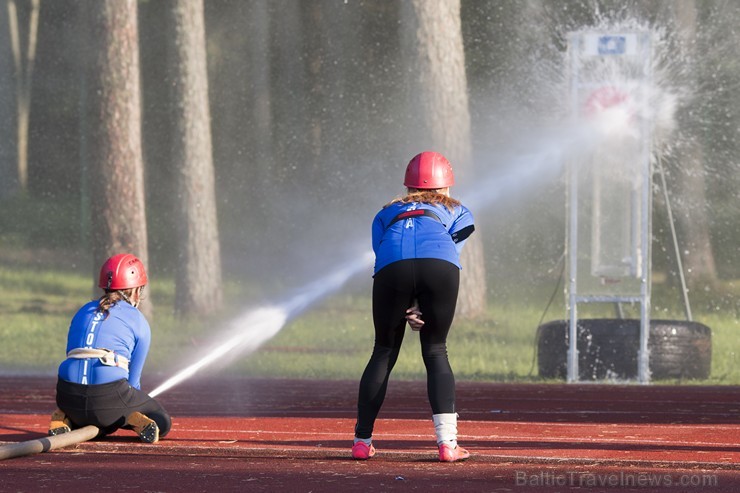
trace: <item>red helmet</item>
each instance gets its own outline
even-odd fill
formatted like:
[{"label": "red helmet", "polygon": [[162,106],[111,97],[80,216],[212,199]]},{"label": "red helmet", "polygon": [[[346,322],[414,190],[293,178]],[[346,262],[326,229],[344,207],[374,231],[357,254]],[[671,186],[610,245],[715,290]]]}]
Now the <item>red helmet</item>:
[{"label": "red helmet", "polygon": [[101,268],[99,279],[99,287],[103,289],[118,290],[133,288],[147,284],[147,276],[142,261],[132,254],[117,254],[107,259]]},{"label": "red helmet", "polygon": [[420,189],[437,189],[449,187],[454,185],[454,177],[451,164],[444,156],[436,152],[427,151],[419,154],[412,158],[407,167],[405,174],[404,184],[406,187]]},{"label": "red helmet", "polygon": [[591,93],[584,104],[584,112],[587,117],[592,117],[608,109],[629,103],[629,97],[624,91],[612,86],[602,86]]}]

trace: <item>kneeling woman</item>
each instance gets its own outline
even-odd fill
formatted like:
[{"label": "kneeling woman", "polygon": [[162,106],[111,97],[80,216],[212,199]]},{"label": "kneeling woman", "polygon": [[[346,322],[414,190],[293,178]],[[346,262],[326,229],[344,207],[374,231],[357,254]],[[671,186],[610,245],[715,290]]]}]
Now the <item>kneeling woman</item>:
[{"label": "kneeling woman", "polygon": [[154,443],[167,434],[171,427],[171,418],[160,404],[140,389],[142,370],[149,350],[151,338],[150,326],[138,308],[147,279],[143,263],[132,254],[119,254],[108,259],[101,268],[98,286],[105,291],[100,299],[91,301],[80,308],[73,318],[69,329],[67,345],[67,358],[59,366],[56,398],[58,409],[53,413],[49,430],[51,436],[92,424],[99,428],[101,436],[112,433],[120,428],[131,429],[145,442]]}]

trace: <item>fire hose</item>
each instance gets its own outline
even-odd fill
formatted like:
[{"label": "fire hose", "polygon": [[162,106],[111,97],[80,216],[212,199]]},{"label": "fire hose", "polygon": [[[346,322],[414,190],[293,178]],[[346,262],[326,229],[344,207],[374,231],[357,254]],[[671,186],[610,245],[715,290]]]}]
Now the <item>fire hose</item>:
[{"label": "fire hose", "polygon": [[95,438],[99,432],[99,428],[89,425],[84,427],[62,434],[40,438],[23,442],[7,444],[0,446],[0,460],[45,452],[81,443]]}]

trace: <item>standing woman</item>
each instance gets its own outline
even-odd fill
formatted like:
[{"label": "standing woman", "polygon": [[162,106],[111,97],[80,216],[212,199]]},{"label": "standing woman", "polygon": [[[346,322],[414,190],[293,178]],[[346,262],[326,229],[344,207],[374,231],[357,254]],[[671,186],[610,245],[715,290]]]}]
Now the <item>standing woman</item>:
[{"label": "standing woman", "polygon": [[108,259],[101,268],[98,286],[105,291],[100,299],[91,301],[81,307],[71,321],[67,344],[67,358],[59,366],[56,399],[58,407],[52,416],[48,434],[55,435],[88,425],[100,427],[100,436],[110,434],[120,428],[130,429],[137,433],[143,442],[154,443],[167,434],[171,427],[171,418],[160,404],[140,389],[142,372],[151,341],[150,327],[145,317],[138,309],[148,279],[142,262],[132,254],[118,254]]},{"label": "standing woman", "polygon": [[360,381],[358,401],[358,411],[352,455],[356,459],[368,459],[375,454],[372,438],[374,424],[385,397],[389,377],[399,353],[407,323],[420,334],[422,357],[427,371],[427,393],[432,410],[440,461],[452,462],[470,457],[468,451],[457,445],[457,415],[455,411],[455,380],[447,357],[446,340],[454,315],[458,294],[460,269],[459,254],[466,239],[474,230],[473,218],[470,211],[457,200],[450,197],[449,187],[455,183],[452,168],[445,156],[435,152],[421,152],[409,162],[405,175],[406,196],[389,203],[376,215],[372,227],[372,243],[375,256],[373,295],[374,349]]}]

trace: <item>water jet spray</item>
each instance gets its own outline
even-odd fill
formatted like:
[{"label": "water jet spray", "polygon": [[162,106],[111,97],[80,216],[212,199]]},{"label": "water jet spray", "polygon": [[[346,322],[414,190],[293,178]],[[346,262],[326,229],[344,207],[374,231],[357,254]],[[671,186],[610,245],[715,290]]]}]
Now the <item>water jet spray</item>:
[{"label": "water jet spray", "polygon": [[299,289],[285,301],[272,305],[250,309],[235,318],[223,332],[215,338],[221,342],[205,350],[205,355],[180,371],[150,392],[150,396],[154,397],[181,383],[195,374],[200,370],[216,362],[223,362],[227,359],[253,352],[273,337],[284,327],[286,323],[329,295],[335,293],[351,278],[360,272],[370,270],[374,257],[371,251],[361,255],[356,259],[346,262],[327,275]]},{"label": "water jet spray", "polygon": [[[222,363],[227,359],[253,352],[279,332],[287,322],[299,315],[319,301],[336,292],[354,275],[371,269],[374,256],[373,251],[367,251],[340,266],[322,278],[299,289],[285,301],[262,307],[249,309],[237,317],[222,331],[214,337],[221,342],[207,349],[204,355],[157,387],[149,394],[154,397],[195,375],[198,371],[217,362]],[[524,183],[530,186],[558,179],[568,155],[593,149],[608,136],[603,132],[594,131],[593,126],[578,124],[543,137],[538,143],[537,151],[515,157],[503,171],[490,173],[478,179],[475,187],[461,188],[459,194],[465,204],[474,211],[485,209],[515,190],[521,190]]]}]

